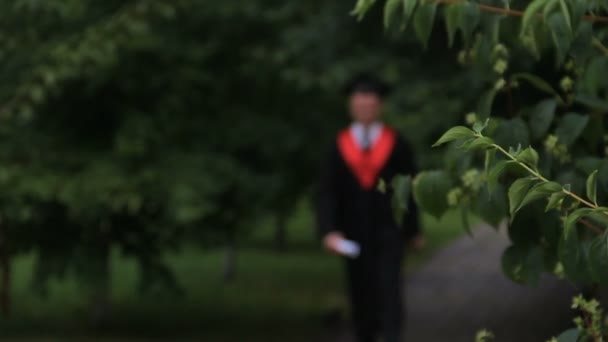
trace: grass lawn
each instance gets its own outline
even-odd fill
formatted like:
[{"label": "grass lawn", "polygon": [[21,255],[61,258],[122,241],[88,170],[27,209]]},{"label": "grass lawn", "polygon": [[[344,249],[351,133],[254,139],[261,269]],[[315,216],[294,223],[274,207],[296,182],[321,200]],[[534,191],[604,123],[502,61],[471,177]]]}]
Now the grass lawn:
[{"label": "grass lawn", "polygon": [[[117,255],[113,257],[113,290],[111,318],[103,329],[95,330],[88,328],[85,296],[83,290],[71,278],[52,282],[49,297],[43,299],[29,291],[32,261],[32,257],[24,257],[15,261],[13,287],[14,313],[11,319],[0,320],[0,340],[39,341],[130,341],[156,339],[179,341],[215,341],[219,342],[256,341],[316,341],[326,333],[327,312],[337,311],[346,312],[340,259],[323,253],[314,238],[311,219],[307,210],[303,208],[289,224],[289,249],[281,254],[270,249],[271,225],[255,230],[239,248],[237,278],[227,285],[221,279],[222,251],[189,249],[167,256],[187,294],[179,298],[168,294],[140,295],[137,290],[137,269],[134,263]],[[413,268],[438,248],[463,233],[458,215],[449,212],[440,222],[425,216],[424,223],[427,239],[427,250],[409,259],[409,269]]]}]

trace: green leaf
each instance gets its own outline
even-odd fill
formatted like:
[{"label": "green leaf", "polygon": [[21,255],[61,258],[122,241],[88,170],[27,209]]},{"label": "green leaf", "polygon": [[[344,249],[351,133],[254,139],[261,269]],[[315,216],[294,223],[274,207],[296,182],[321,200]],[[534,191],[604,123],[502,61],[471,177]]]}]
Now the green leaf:
[{"label": "green leaf", "polygon": [[467,150],[485,149],[489,148],[493,146],[494,142],[493,140],[489,138],[484,136],[485,137],[478,137],[470,140],[461,146]]},{"label": "green leaf", "polygon": [[456,3],[454,4],[450,4],[446,6],[444,14],[445,16],[446,30],[448,35],[449,47],[452,47],[454,42],[454,38],[457,30],[459,26],[459,21],[462,15],[463,5],[462,3]]},{"label": "green leaf", "polygon": [[559,95],[550,84],[541,78],[535,75],[527,73],[517,73],[512,75],[511,80],[513,81],[520,80],[524,80],[528,82],[539,90],[552,95]]},{"label": "green leaf", "polygon": [[565,221],[564,224],[564,234],[566,237],[570,235],[572,231],[576,232],[575,228],[578,221],[583,217],[590,214],[593,210],[589,208],[581,208],[574,211],[567,216]]},{"label": "green leaf", "polygon": [[586,184],[586,190],[587,196],[593,203],[597,204],[597,180],[598,170],[595,170],[595,171],[591,173],[587,179]]},{"label": "green leaf", "polygon": [[[498,228],[500,224],[508,215],[508,203],[506,191],[504,186],[498,183],[494,188],[492,192],[481,190],[475,206],[476,214],[485,222],[493,227]],[[488,195],[484,195],[488,192]]]},{"label": "green leaf", "polygon": [[557,103],[555,99],[549,99],[539,102],[534,108],[532,114],[530,118],[530,130],[531,134],[534,139],[540,139],[544,137],[548,131],[554,118]]},{"label": "green leaf", "polygon": [[536,286],[544,269],[541,249],[537,246],[529,247],[518,245],[512,245],[506,249],[502,257],[502,264],[503,272],[513,281],[520,284],[524,284],[532,286]]},{"label": "green leaf", "polygon": [[376,0],[358,0],[356,4],[354,9],[351,11],[351,15],[356,16],[358,20],[360,20],[364,17],[367,12],[374,4]]},{"label": "green leaf", "polygon": [[587,3],[584,1],[573,1],[575,2],[570,2],[572,12],[571,10],[572,25],[574,29],[580,29],[580,25],[583,24],[583,18],[586,13],[588,9]]},{"label": "green leaf", "polygon": [[589,121],[589,117],[588,116],[575,113],[567,113],[560,121],[555,133],[558,137],[559,141],[560,142],[568,146],[572,145],[579,137],[582,133],[586,127]]},{"label": "green leaf", "polygon": [[490,191],[491,193],[498,182],[499,177],[501,176],[507,166],[508,165],[514,163],[513,161],[501,160],[503,161],[500,161],[492,168],[488,174],[487,180],[489,192]]},{"label": "green leaf", "polygon": [[490,117],[492,113],[492,107],[497,91],[497,90],[493,88],[488,90],[483,93],[479,100],[477,112],[480,118],[485,119]]},{"label": "green leaf", "polygon": [[519,208],[522,202],[532,187],[535,182],[535,179],[527,177],[528,178],[520,178],[513,182],[508,191],[509,205],[509,210],[512,220],[514,215]]},{"label": "green leaf", "polygon": [[537,152],[531,147],[528,147],[517,154],[516,159],[521,162],[525,163],[526,165],[530,166],[534,169],[536,169],[538,164],[539,156]]},{"label": "green leaf", "polygon": [[520,143],[518,143],[516,148],[514,148],[511,146],[510,146],[508,151],[509,155],[513,156],[514,157],[521,153],[522,149],[522,144]]},{"label": "green leaf", "polygon": [[484,165],[484,169],[486,176],[486,178],[489,174],[491,165],[495,162],[494,161],[496,153],[496,148],[492,148],[494,149],[490,149],[486,150],[485,154]]},{"label": "green leaf", "polygon": [[557,342],[575,342],[579,341],[580,332],[577,328],[573,328],[568,330],[567,330],[560,334],[557,338]]},{"label": "green leaf", "polygon": [[497,16],[482,16],[482,31],[487,33],[489,37],[492,37],[488,40],[494,45],[500,43],[500,27],[501,21],[507,16],[501,16],[495,15]]},{"label": "green leaf", "polygon": [[403,22],[403,29],[405,29],[409,23],[410,20],[417,6],[419,1],[417,0],[403,0],[403,17],[404,15]]},{"label": "green leaf", "polygon": [[538,211],[539,206],[534,204],[522,209],[508,224],[507,230],[509,239],[515,244],[518,245],[530,246],[539,244],[541,239],[542,233],[541,226],[538,221],[542,221],[540,213]]},{"label": "green leaf", "polygon": [[576,32],[572,41],[569,53],[575,61],[588,61],[595,55],[595,51],[592,49],[587,48],[592,45],[592,41],[594,37],[593,26],[592,22],[581,22],[583,15],[576,17],[574,15],[576,8],[584,7],[578,2],[573,5],[573,24],[576,29]]},{"label": "green leaf", "polygon": [[385,4],[384,11],[384,26],[386,30],[390,27],[392,20],[395,16],[395,14],[397,11],[402,2],[402,0],[387,0]]},{"label": "green leaf", "polygon": [[557,54],[557,60],[558,64],[562,64],[566,57],[571,45],[573,37],[572,30],[568,28],[568,22],[564,16],[560,13],[555,13],[551,14],[548,21],[548,25],[551,29],[551,34],[556,48]]},{"label": "green leaf", "polygon": [[475,137],[475,132],[467,127],[461,126],[457,126],[450,129],[439,138],[433,145],[433,147],[439,146],[448,142],[465,138]]},{"label": "green leaf", "polygon": [[528,204],[536,200],[543,198],[549,198],[552,194],[557,193],[563,193],[563,189],[561,185],[557,183],[553,182],[544,182],[534,185],[529,191],[516,209],[515,212],[516,212]]},{"label": "green leaf", "polygon": [[549,16],[552,12],[559,4],[559,1],[561,0],[549,0],[547,4],[544,6],[543,13],[543,19],[546,23],[548,20]]},{"label": "green leaf", "polygon": [[415,33],[418,39],[423,45],[425,49],[428,47],[428,43],[434,24],[435,17],[436,13],[436,9],[438,4],[435,2],[431,3],[427,2],[423,2],[418,8],[418,9],[414,15],[414,20],[413,24]]},{"label": "green leaf", "polygon": [[397,175],[393,177],[391,183],[391,187],[393,190],[393,194],[397,200],[398,205],[400,208],[407,209],[408,207],[410,197],[411,193],[411,187],[412,179],[410,175]]},{"label": "green leaf", "polygon": [[[533,210],[533,214],[536,220],[534,224],[538,224],[540,227],[541,238],[549,245],[547,247],[551,249],[555,262],[557,262],[557,252],[559,241],[562,237],[562,223],[560,216],[560,212],[556,211],[542,213],[538,213],[540,208],[542,211],[542,203],[537,203],[526,208]],[[522,215],[525,209],[523,209],[518,215]],[[549,270],[554,270],[554,267],[550,267]]]},{"label": "green leaf", "polygon": [[608,284],[608,235],[604,233],[593,240],[590,246],[589,255],[588,259],[589,263],[590,271],[595,281],[602,285]]},{"label": "green leaf", "polygon": [[473,130],[477,133],[480,134],[482,133],[484,129],[486,129],[489,123],[489,119],[487,119],[483,122],[475,122],[473,126]]},{"label": "green leaf", "polygon": [[549,0],[533,0],[526,8],[523,16],[522,21],[520,33],[522,35],[526,33],[529,30],[533,20],[536,20],[536,16],[537,14],[547,2]]},{"label": "green leaf", "polygon": [[503,272],[508,278],[517,283],[524,283],[523,268],[523,260],[525,257],[525,251],[522,251],[522,249],[515,246],[516,245],[511,245],[503,252],[502,259],[502,266]]},{"label": "green leaf", "polygon": [[413,187],[414,196],[420,208],[437,218],[441,217],[449,207],[447,200],[447,194],[453,186],[449,176],[445,171],[438,170],[436,171],[426,171],[421,173],[416,176]]},{"label": "green leaf", "polygon": [[594,109],[604,111],[608,111],[608,101],[603,100],[594,96],[592,96],[581,94],[577,94],[575,97],[575,102],[582,104],[592,109]]},{"label": "green leaf", "polygon": [[541,56],[540,55],[540,50],[538,42],[539,38],[537,36],[536,32],[530,32],[523,35],[520,38],[521,42],[522,40],[522,45],[531,53],[536,60],[540,60]]},{"label": "green leaf", "polygon": [[559,260],[563,266],[567,278],[575,282],[587,282],[592,280],[589,270],[587,259],[587,254],[590,247],[590,243],[585,241],[580,241],[578,232],[574,229],[565,230],[564,236],[559,240],[558,253]]},{"label": "green leaf", "polygon": [[412,180],[410,175],[397,175],[393,177],[391,182],[392,194],[392,201],[393,213],[395,221],[400,225],[401,225],[409,207],[409,203],[411,196],[411,186]]},{"label": "green leaf", "polygon": [[463,2],[463,8],[461,17],[459,25],[462,31],[463,40],[467,43],[470,42],[474,32],[480,21],[480,9],[478,4],[471,2],[465,1],[467,2]]},{"label": "green leaf", "polygon": [[570,32],[570,36],[571,34],[572,36],[573,28],[570,11],[565,1],[566,0],[559,0],[562,13],[563,16],[566,22],[568,28]]},{"label": "green leaf", "polygon": [[559,205],[560,201],[567,195],[563,192],[556,192],[552,194],[551,194],[548,200],[548,203],[546,207],[545,211],[550,211],[548,210],[559,208]]},{"label": "green leaf", "polygon": [[586,69],[583,77],[581,81],[581,84],[585,94],[590,96],[597,97],[603,97],[601,93],[607,82],[605,77],[606,71],[608,68],[608,56],[594,57],[589,63]]}]

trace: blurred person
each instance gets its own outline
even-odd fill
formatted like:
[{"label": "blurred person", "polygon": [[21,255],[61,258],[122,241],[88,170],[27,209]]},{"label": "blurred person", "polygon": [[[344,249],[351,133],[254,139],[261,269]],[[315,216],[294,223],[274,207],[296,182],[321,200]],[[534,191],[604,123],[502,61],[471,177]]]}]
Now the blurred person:
[{"label": "blurred person", "polygon": [[[384,342],[396,342],[402,339],[402,325],[404,320],[402,267],[404,253],[408,246],[419,249],[424,243],[419,226],[417,209],[411,198],[408,211],[401,226],[394,220],[390,193],[384,194],[377,190],[377,184],[381,178],[389,185],[396,174],[414,175],[416,171],[412,150],[405,140],[393,129],[381,121],[383,102],[390,88],[382,81],[370,75],[361,74],[350,81],[345,88],[352,125],[339,132],[322,169],[317,213],[318,223],[324,246],[328,251],[338,255],[353,254],[345,258],[351,310],[356,339],[360,342],[371,342],[382,336]],[[345,240],[354,242],[359,251],[345,252],[344,247]]]}]

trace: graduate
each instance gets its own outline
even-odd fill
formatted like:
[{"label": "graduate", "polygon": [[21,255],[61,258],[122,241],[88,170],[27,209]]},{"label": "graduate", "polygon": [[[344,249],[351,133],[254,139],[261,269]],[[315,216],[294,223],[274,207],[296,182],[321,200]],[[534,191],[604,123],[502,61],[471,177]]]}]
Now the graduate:
[{"label": "graduate", "polygon": [[412,201],[401,226],[394,220],[390,193],[384,194],[376,189],[380,178],[390,185],[392,177],[399,174],[414,176],[416,169],[411,148],[396,131],[381,121],[382,106],[390,88],[382,81],[370,75],[358,75],[345,87],[352,124],[338,133],[322,170],[317,212],[318,224],[324,246],[328,251],[345,257],[352,317],[356,337],[359,342],[377,341],[380,336],[384,342],[397,342],[402,340],[403,308],[403,296],[402,263],[405,250],[409,247],[420,249],[424,242],[420,231],[417,209]]}]

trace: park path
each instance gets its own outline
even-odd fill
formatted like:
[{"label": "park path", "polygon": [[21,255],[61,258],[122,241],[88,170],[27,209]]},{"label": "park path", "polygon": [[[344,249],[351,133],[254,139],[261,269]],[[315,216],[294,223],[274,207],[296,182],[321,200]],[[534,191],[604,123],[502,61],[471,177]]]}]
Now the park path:
[{"label": "park path", "polygon": [[[513,283],[502,274],[500,262],[502,252],[509,243],[506,233],[498,233],[493,229],[483,226],[475,230],[472,237],[466,236],[452,243],[438,252],[425,264],[410,275],[407,281],[407,342],[473,342],[477,331],[483,328],[493,331],[497,342],[543,342],[571,325],[572,313],[570,306],[571,299],[577,292],[573,287],[550,276],[543,277],[537,288],[524,287]],[[345,342],[353,340],[344,334],[334,340]]]}]

